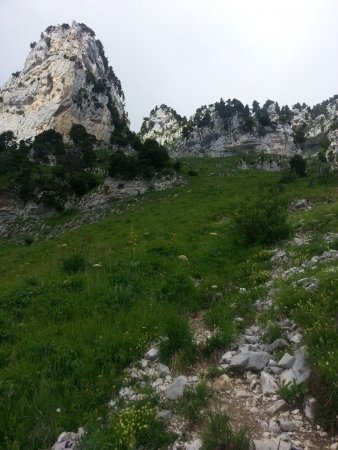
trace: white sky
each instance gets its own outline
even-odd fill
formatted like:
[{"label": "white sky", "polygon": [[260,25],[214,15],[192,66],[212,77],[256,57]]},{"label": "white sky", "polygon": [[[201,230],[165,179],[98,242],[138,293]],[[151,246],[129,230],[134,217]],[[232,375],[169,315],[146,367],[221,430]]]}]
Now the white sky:
[{"label": "white sky", "polygon": [[0,0],[0,86],[6,81],[12,72],[22,69],[31,42],[39,39],[40,34],[47,26],[75,20],[86,24],[94,30],[104,46],[106,54],[116,74],[121,80],[126,97],[126,107],[134,130],[138,129],[144,116],[156,105],[165,103],[174,108],[182,115],[191,115],[200,105],[213,103],[221,98],[236,98],[249,105],[255,99],[262,103],[267,99],[277,100],[280,105],[306,102],[311,105],[338,93],[338,0],[56,0]]}]

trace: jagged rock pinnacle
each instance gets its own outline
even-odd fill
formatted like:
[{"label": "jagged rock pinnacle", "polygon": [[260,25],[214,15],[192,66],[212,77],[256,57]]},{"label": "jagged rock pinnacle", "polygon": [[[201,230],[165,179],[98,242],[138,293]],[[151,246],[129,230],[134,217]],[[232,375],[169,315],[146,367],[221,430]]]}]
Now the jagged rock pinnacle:
[{"label": "jagged rock pinnacle", "polygon": [[31,48],[22,71],[14,73],[0,90],[0,133],[9,130],[14,132],[18,140],[31,138],[42,131],[53,128],[63,134],[66,140],[72,123],[82,124],[89,133],[94,134],[99,141],[108,142],[111,132],[114,128],[114,122],[120,118],[127,120],[124,108],[124,95],[120,82],[109,65],[100,41],[96,39],[94,31],[85,25],[74,21],[71,26],[67,24],[55,26],[50,26],[42,33],[39,41],[30,44]]}]

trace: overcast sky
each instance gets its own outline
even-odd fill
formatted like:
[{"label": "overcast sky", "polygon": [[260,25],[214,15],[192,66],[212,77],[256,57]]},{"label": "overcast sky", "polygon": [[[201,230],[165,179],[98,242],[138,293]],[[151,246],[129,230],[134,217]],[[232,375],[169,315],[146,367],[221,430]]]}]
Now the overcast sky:
[{"label": "overcast sky", "polygon": [[102,42],[110,62],[121,81],[126,97],[126,106],[133,128],[137,130],[142,120],[154,106],[164,103],[176,109],[179,114],[190,116],[200,105],[213,103],[221,98],[237,98],[243,102],[251,104],[254,99],[262,103],[267,99],[277,100],[280,105],[306,102],[311,105],[328,98],[338,92],[338,0],[56,0],[0,0],[0,86],[4,83],[12,72],[22,69],[31,42],[39,39],[40,34],[47,26],[75,20],[91,27]]}]

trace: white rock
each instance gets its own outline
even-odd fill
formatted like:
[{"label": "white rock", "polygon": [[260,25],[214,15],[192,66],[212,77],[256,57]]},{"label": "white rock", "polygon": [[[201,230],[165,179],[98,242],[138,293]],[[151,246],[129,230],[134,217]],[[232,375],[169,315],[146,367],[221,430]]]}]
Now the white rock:
[{"label": "white rock", "polygon": [[159,355],[159,349],[157,347],[153,347],[149,349],[144,356],[144,359],[151,361],[153,361],[157,359]]},{"label": "white rock", "polygon": [[181,397],[183,396],[185,386],[186,386],[187,382],[187,378],[184,376],[178,376],[169,387],[166,392],[165,394],[167,399],[172,400],[176,400]]},{"label": "white rock", "polygon": [[184,445],[185,450],[200,450],[202,447],[202,441],[200,439],[196,439],[194,440],[189,442]]},{"label": "white rock", "polygon": [[281,399],[276,401],[270,406],[266,409],[267,413],[273,415],[279,412],[286,411],[288,408],[288,406],[286,402],[285,401]]},{"label": "white rock", "polygon": [[278,386],[275,380],[272,376],[267,373],[262,371],[260,380],[263,393],[264,394],[274,394],[278,391]]},{"label": "white rock", "polygon": [[287,369],[291,368],[296,358],[288,353],[285,353],[278,363],[277,365],[282,368]]}]

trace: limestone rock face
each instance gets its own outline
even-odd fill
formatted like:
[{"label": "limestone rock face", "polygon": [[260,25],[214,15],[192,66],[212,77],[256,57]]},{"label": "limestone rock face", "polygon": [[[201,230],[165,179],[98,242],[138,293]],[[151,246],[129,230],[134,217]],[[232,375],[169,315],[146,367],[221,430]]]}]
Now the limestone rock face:
[{"label": "limestone rock face", "polygon": [[145,118],[142,127],[141,134],[144,139],[152,138],[150,139],[156,138],[159,144],[163,145],[167,143],[168,141],[173,142],[176,140],[180,139],[181,134],[181,130],[178,124],[182,122],[182,117],[177,114],[175,110],[171,108],[164,104],[160,106],[156,106],[151,112],[149,118]]},{"label": "limestone rock face", "polygon": [[173,109],[163,105],[152,110],[149,117],[144,120],[140,133],[142,138],[152,138],[168,146],[172,156],[213,156],[217,157],[255,150],[270,154],[289,156],[300,151],[300,144],[305,142],[306,146],[316,151],[321,147],[327,148],[334,154],[338,154],[338,95],[311,108],[306,105],[296,105],[291,109],[287,107],[280,108],[276,102],[268,101],[261,110],[265,116],[251,109],[235,99],[224,103],[217,103],[199,108],[193,116],[188,119],[180,116]]},{"label": "limestone rock face", "polygon": [[0,90],[0,133],[9,130],[14,132],[18,140],[31,138],[43,131],[52,128],[63,134],[66,141],[73,123],[82,124],[88,132],[94,134],[99,141],[108,142],[111,132],[114,128],[113,122],[116,117],[125,118],[124,103],[124,96],[120,82],[109,65],[102,46],[101,42],[95,39],[95,33],[85,25],[73,22],[71,26],[67,24],[48,27],[41,35],[41,39],[36,43],[31,43],[31,49],[22,71],[14,73]]}]

